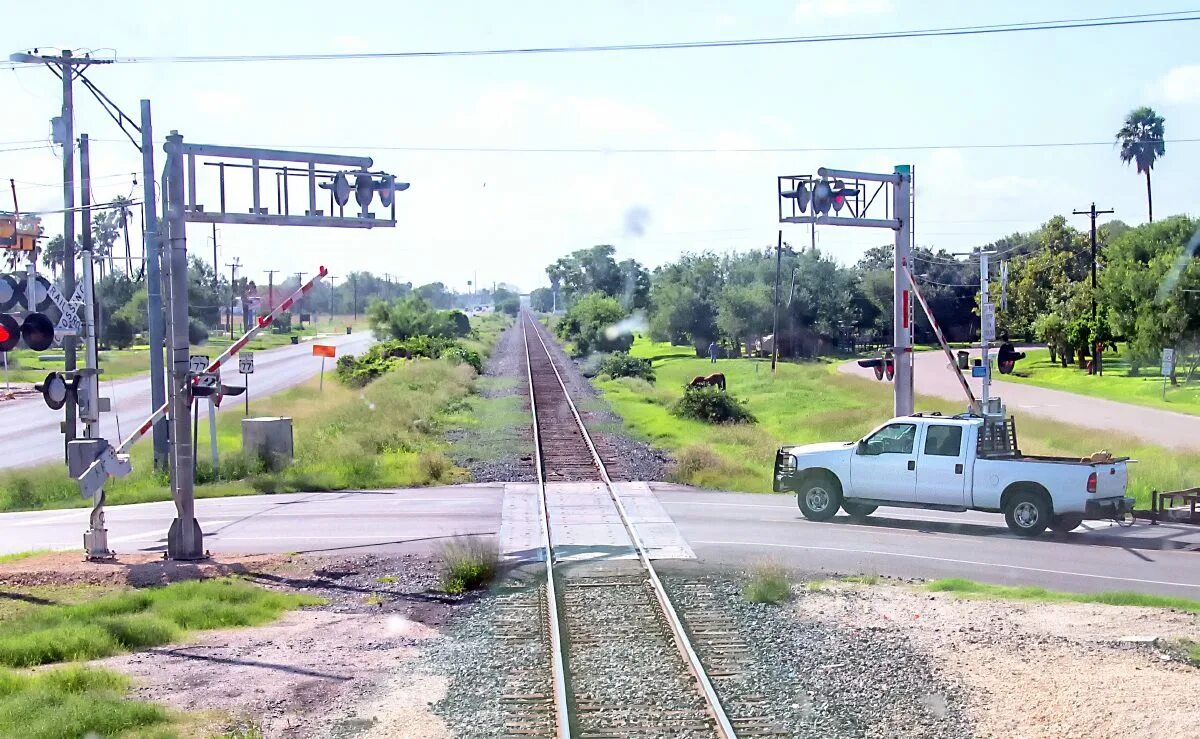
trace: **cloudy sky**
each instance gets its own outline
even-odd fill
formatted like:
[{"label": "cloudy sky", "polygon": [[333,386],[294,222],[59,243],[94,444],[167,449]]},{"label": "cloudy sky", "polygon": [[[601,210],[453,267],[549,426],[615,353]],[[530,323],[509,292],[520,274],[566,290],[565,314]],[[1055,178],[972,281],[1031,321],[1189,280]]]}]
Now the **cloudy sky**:
[{"label": "cloudy sky", "polygon": [[[514,282],[528,290],[544,282],[544,265],[569,250],[604,242],[653,267],[686,250],[745,249],[775,243],[775,177],[829,167],[888,171],[901,162],[916,166],[918,244],[954,250],[979,244],[1095,202],[1133,224],[1146,219],[1144,181],[1120,162],[1110,142],[1126,111],[1146,103],[1166,117],[1167,154],[1154,171],[1155,213],[1198,212],[1200,155],[1200,22],[1114,28],[829,44],[487,57],[199,64],[117,64],[91,69],[89,77],[132,116],[141,97],[153,100],[156,135],[177,128],[188,141],[365,154],[413,186],[398,198],[399,227],[371,232],[222,226],[220,263],[238,254],[253,278],[266,269],[309,270],[326,263],[335,275],[363,268],[419,283],[439,280],[463,290],[467,280]],[[735,2],[400,2],[347,6],[322,2],[212,2],[200,5],[161,0],[120,3],[120,10],[90,1],[23,5],[20,20],[0,27],[0,51],[10,52],[42,45],[130,56],[418,51],[657,42],[885,31],[1180,10],[1178,2],[1051,1],[978,4],[946,0],[824,0]],[[0,87],[7,113],[0,121],[0,179],[15,178],[23,210],[61,208],[60,152],[48,145],[48,119],[59,112],[59,83],[46,68],[1,66]],[[140,157],[90,95],[77,87],[77,129],[92,136],[97,200],[133,193]],[[865,229],[818,230],[818,245],[846,263],[891,235]],[[192,225],[188,245],[211,260],[208,228]],[[1095,144],[1039,148],[975,148],[982,144]],[[807,244],[807,229],[785,226],[785,239]],[[627,153],[621,149],[704,149],[693,153]],[[62,229],[58,217],[46,221],[48,234]],[[835,151],[744,151],[819,148]]]}]

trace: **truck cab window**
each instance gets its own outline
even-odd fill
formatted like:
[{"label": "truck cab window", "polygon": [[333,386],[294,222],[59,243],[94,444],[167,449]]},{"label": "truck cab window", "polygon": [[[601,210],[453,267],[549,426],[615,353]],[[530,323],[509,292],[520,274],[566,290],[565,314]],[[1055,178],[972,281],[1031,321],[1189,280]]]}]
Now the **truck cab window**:
[{"label": "truck cab window", "polygon": [[962,433],[962,426],[948,426],[931,425],[927,427],[924,449],[924,455],[955,457],[960,456]]},{"label": "truck cab window", "polygon": [[891,424],[876,432],[866,439],[866,447],[874,454],[910,454],[913,450],[916,434],[916,426],[912,424]]}]

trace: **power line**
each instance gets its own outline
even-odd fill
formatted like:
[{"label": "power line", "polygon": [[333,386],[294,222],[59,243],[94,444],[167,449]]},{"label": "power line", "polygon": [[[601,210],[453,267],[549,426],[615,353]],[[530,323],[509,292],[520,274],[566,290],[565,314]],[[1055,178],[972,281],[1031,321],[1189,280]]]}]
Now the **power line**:
[{"label": "power line", "polygon": [[[613,148],[609,147],[475,147],[471,146],[451,147],[376,145],[370,144],[352,145],[300,144],[248,144],[254,146],[275,148],[392,151],[418,153],[501,153],[524,154],[693,154],[859,152],[917,151],[949,149],[953,150],[992,149],[1055,148],[1113,146],[1114,141],[1051,142],[1024,142],[948,144],[941,145],[925,144],[886,146],[812,147],[712,147],[708,148],[658,147]],[[1200,138],[1163,139],[1163,143],[1179,144],[1200,143]],[[114,143],[124,141],[116,139],[93,139],[93,142]]]},{"label": "power line", "polygon": [[959,36],[1184,22],[1200,20],[1199,9],[1166,12],[952,27],[927,28],[896,31],[803,36],[667,42],[455,50],[339,53],[309,53],[246,55],[114,56],[110,61],[123,64],[217,63],[283,61],[314,61],[493,56],[719,48],[788,45]]}]

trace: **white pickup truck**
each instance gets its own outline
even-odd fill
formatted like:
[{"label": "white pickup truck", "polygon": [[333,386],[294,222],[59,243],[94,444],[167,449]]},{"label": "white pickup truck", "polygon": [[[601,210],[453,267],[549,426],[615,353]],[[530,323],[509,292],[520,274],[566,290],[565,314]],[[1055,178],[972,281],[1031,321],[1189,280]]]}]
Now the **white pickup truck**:
[{"label": "white pickup truck", "polygon": [[774,490],[796,492],[800,510],[809,521],[829,521],[840,508],[853,518],[869,516],[879,505],[957,511],[975,510],[1004,513],[1008,527],[1017,534],[1034,537],[1049,527],[1058,532],[1072,531],[1086,519],[1117,518],[1132,510],[1133,498],[1126,497],[1127,475],[1126,458],[1082,462],[1079,458],[1040,457],[1020,454],[1012,421],[992,422],[986,430],[981,416],[916,415],[892,419],[857,441],[782,447],[775,457]]}]

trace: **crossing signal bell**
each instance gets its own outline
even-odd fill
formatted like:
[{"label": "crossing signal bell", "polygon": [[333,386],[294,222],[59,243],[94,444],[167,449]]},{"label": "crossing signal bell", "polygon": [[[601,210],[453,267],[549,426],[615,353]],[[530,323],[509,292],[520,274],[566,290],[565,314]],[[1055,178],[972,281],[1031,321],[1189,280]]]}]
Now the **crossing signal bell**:
[{"label": "crossing signal bell", "polygon": [[1001,344],[998,351],[997,360],[998,368],[1001,374],[1011,374],[1015,367],[1016,362],[1026,357],[1026,353],[1016,351],[1013,344],[1006,342]]}]

